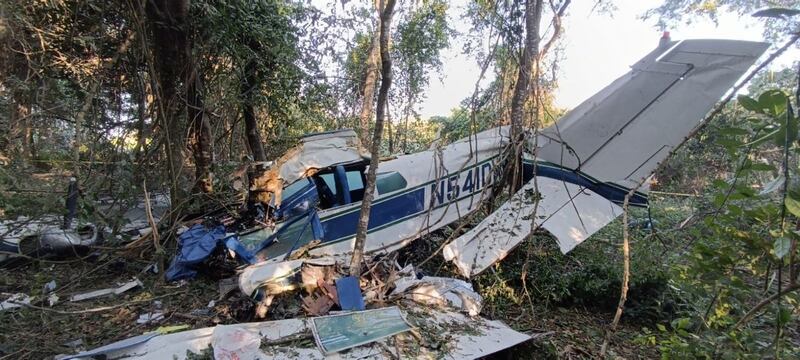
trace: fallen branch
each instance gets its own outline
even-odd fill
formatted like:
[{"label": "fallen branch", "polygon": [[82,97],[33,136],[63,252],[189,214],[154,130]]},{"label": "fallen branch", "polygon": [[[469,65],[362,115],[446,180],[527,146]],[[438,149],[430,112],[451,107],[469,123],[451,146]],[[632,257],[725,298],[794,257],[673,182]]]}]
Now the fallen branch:
[{"label": "fallen branch", "polygon": [[796,290],[800,289],[800,283],[793,283],[780,291],[766,298],[760,302],[756,305],[741,318],[733,327],[734,330],[738,329],[744,324],[750,321],[752,317],[762,309],[773,301],[787,294]]},{"label": "fallen branch", "polygon": [[261,346],[278,346],[292,343],[298,341],[308,339],[313,339],[313,334],[309,331],[302,332],[275,339],[262,339]]},{"label": "fallen branch", "polygon": [[628,216],[629,211],[629,201],[637,189],[644,183],[645,179],[627,193],[624,199],[623,208],[623,242],[622,246],[623,254],[623,276],[620,296],[619,301],[614,318],[609,328],[606,333],[601,349],[601,358],[605,357],[606,352],[611,334],[615,331],[623,312],[625,303],[627,299],[627,294],[629,285],[630,271],[630,256]]},{"label": "fallen branch", "polygon": [[149,224],[151,228],[151,233],[153,237],[153,243],[157,254],[164,252],[160,244],[160,237],[159,237],[157,225],[152,214],[151,204],[150,201],[150,197],[146,187],[146,182],[147,181],[143,182],[144,202],[147,219]]}]

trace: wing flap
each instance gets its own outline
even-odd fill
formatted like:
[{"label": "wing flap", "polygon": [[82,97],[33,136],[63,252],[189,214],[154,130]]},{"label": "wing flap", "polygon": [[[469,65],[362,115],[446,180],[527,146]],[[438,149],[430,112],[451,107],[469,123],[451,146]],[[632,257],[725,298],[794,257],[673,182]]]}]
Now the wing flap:
[{"label": "wing flap", "polygon": [[445,246],[443,250],[443,257],[457,266],[462,275],[470,277],[478,274],[493,264],[501,260],[537,227],[542,227],[555,236],[562,252],[568,252],[622,213],[621,208],[598,194],[576,185],[558,180],[540,177],[535,181],[530,181],[497,210],[480,222],[477,226]]}]

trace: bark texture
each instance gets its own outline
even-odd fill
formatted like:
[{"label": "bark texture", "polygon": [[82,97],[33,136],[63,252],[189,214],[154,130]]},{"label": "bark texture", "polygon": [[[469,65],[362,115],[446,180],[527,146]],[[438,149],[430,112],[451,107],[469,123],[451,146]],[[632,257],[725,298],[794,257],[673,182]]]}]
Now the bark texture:
[{"label": "bark texture", "polygon": [[518,72],[518,78],[514,88],[514,92],[512,97],[510,118],[511,124],[511,133],[515,154],[512,167],[511,177],[509,178],[512,192],[516,192],[521,186],[521,163],[524,109],[531,93],[530,86],[533,70],[537,63],[540,39],[539,33],[543,4],[543,0],[527,0],[525,11],[525,21],[526,31],[525,44]]},{"label": "bark texture", "polygon": [[391,60],[389,52],[389,42],[392,16],[396,0],[386,0],[380,19],[381,24],[380,29],[381,81],[376,109],[376,121],[371,148],[372,155],[368,171],[360,213],[350,270],[350,274],[356,277],[360,276],[363,255],[369,222],[370,211],[374,195],[376,174],[380,156],[380,147],[383,130],[385,111],[392,80],[391,65]]},{"label": "bark texture", "polygon": [[[195,175],[194,190],[202,192],[213,192],[213,142],[210,123],[204,109],[202,79],[197,70],[193,59],[191,38],[189,32],[189,0],[149,0],[146,5],[147,18],[152,32],[153,61],[156,72],[157,101],[161,102],[160,110],[161,126],[166,130],[164,144],[169,166],[173,204],[179,204],[186,195],[181,181],[184,161],[183,148],[187,145],[192,152],[195,165]],[[184,123],[189,130],[187,139],[184,133]],[[186,122],[181,120],[186,115]]]},{"label": "bark texture", "polygon": [[254,103],[254,97],[256,86],[256,64],[251,60],[246,64],[244,77],[242,83],[241,95],[242,99],[242,108],[246,139],[253,158],[256,162],[260,162],[267,161],[265,152],[258,127],[258,123],[255,116]]},{"label": "bark texture", "polygon": [[182,185],[183,155],[184,138],[181,123],[182,108],[181,104],[179,84],[184,75],[184,50],[188,40],[185,30],[188,13],[188,0],[150,0],[145,3],[148,23],[152,33],[151,37],[155,75],[154,90],[160,110],[158,114],[160,127],[164,129],[164,149],[167,159],[170,182],[171,200],[174,207],[180,204],[186,196],[185,190]]},{"label": "bark texture", "polygon": [[[367,68],[365,74],[362,97],[362,104],[359,116],[361,132],[361,141],[365,146],[369,146],[370,142],[369,135],[370,124],[374,109],[375,85],[377,81],[378,73],[378,63],[381,62],[380,46],[380,37],[382,25],[380,20],[377,25],[375,34],[373,34],[372,40],[368,52],[367,63],[366,61]],[[377,13],[381,12],[383,0],[380,0],[375,3]]]}]

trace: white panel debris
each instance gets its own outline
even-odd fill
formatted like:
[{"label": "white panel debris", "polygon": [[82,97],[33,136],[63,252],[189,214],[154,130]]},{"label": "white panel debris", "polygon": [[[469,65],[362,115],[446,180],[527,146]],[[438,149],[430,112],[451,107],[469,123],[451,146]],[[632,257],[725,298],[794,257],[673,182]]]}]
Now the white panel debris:
[{"label": "white panel debris", "polygon": [[246,267],[241,273],[239,277],[239,288],[245,294],[249,295],[256,291],[259,287],[264,287],[268,294],[276,294],[297,288],[297,283],[288,279],[300,271],[301,265],[306,264],[321,266],[331,266],[336,263],[335,258],[329,258],[303,259],[285,261],[273,260],[263,262]]},{"label": "white panel debris", "polygon": [[406,277],[399,279],[394,283],[396,287],[391,294],[416,302],[423,305],[431,305],[441,307],[449,307],[466,313],[472,316],[476,316],[481,312],[483,298],[474,291],[471,284],[462,280],[450,278],[423,276],[420,280],[415,277]]},{"label": "white panel debris", "polygon": [[[418,357],[429,358],[477,359],[531,339],[529,335],[515,331],[499,321],[491,321],[478,317],[468,317],[458,313],[416,309],[403,312],[404,316],[416,329],[393,337],[406,337],[401,341],[389,342],[387,338],[353,348],[348,351],[330,355],[339,359],[388,359]],[[187,359],[187,352],[198,354],[208,351],[215,338],[219,341],[223,340],[223,335],[240,332],[247,334],[242,341],[226,345],[226,351],[233,347],[248,355],[247,359],[329,359],[315,346],[296,345],[305,339],[312,340],[312,335],[309,320],[299,319],[287,319],[267,322],[217,326],[152,337],[143,342],[123,340],[121,347],[114,344],[103,346],[109,350],[101,353],[108,358],[119,359]],[[413,344],[409,354],[405,354],[402,344]],[[260,347],[254,350],[255,336],[259,339]],[[95,350],[84,353],[96,355],[100,354]],[[430,343],[437,346],[430,348],[424,346]],[[446,342],[444,346],[435,343],[439,341]]]},{"label": "white panel debris", "polygon": [[29,305],[34,298],[26,294],[22,293],[17,293],[12,295],[7,299],[0,303],[0,311],[2,311],[19,308],[25,305]]},{"label": "white panel debris", "polygon": [[498,209],[469,231],[445,246],[442,253],[446,260],[453,262],[464,276],[471,277],[481,272],[494,263],[501,260],[538,226],[545,228],[557,238],[561,251],[566,253],[621,214],[621,208],[608,200],[576,185],[548,178],[537,178],[524,186]]},{"label": "white panel debris", "polygon": [[96,290],[89,292],[72,295],[70,298],[70,302],[75,302],[94,298],[107,296],[112,295],[119,295],[132,289],[143,286],[142,282],[138,279],[134,279],[130,281],[119,286],[115,288],[109,288]]}]

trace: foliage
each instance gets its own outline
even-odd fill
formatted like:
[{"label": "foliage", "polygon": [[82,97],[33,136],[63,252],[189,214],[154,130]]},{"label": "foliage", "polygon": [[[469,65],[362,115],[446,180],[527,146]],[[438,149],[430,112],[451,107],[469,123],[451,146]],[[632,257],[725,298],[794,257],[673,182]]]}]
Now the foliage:
[{"label": "foliage", "polygon": [[800,67],[800,61],[795,61],[793,65],[779,69],[765,71],[760,73],[753,78],[747,88],[749,94],[757,94],[770,89],[778,89],[788,94],[793,93],[797,87],[797,72]]},{"label": "foliage", "polygon": [[403,88],[412,103],[421,95],[428,84],[430,71],[441,69],[440,52],[449,46],[449,38],[452,32],[447,23],[447,17],[448,3],[442,0],[428,0],[421,3],[419,7],[410,12],[404,22],[398,25],[395,44],[393,48],[397,61],[398,75],[397,80],[398,88]]},{"label": "foliage", "polygon": [[781,9],[797,9],[800,5],[800,1],[794,0],[707,0],[664,0],[660,6],[649,10],[644,14],[644,18],[657,18],[659,27],[664,28],[682,21],[689,22],[698,18],[707,17],[716,23],[720,14],[727,12],[735,13],[741,16],[759,15],[765,22],[765,37],[771,40],[796,30],[800,20],[790,12],[774,11],[770,12],[766,11],[755,12],[763,8]]},{"label": "foliage", "polygon": [[[797,316],[783,306],[770,305],[768,311],[738,328],[734,325],[763,297],[777,291],[778,286],[784,287],[792,269],[786,267],[796,256],[794,221],[796,181],[792,180],[785,202],[788,213],[783,210],[784,198],[781,186],[770,185],[771,178],[780,177],[778,172],[785,160],[781,154],[787,150],[790,155],[791,176],[796,176],[797,118],[789,108],[790,98],[781,90],[767,90],[755,97],[739,96],[738,105],[746,111],[729,112],[722,124],[708,131],[714,133],[704,139],[721,149],[730,169],[712,183],[704,198],[708,205],[700,226],[684,234],[687,254],[673,260],[671,279],[688,306],[681,309],[678,319],[646,329],[640,340],[658,345],[665,358],[760,358],[760,354],[772,353],[777,357],[786,357],[800,350],[781,329],[790,327],[797,323]],[[791,293],[786,299],[791,307],[797,305],[797,296]],[[780,283],[775,269],[785,270]]]}]

